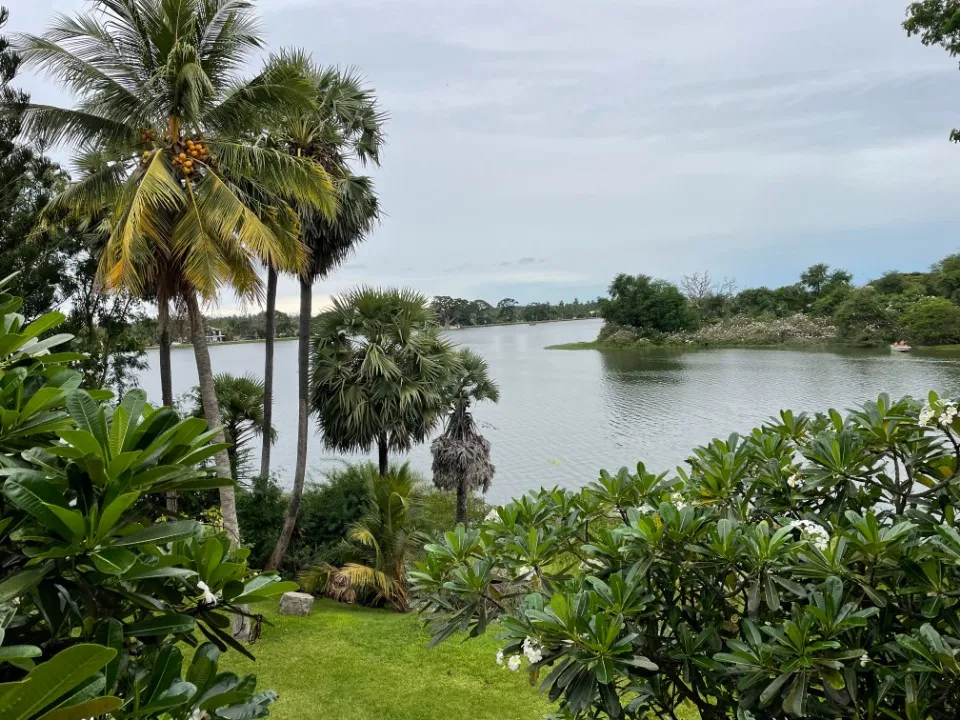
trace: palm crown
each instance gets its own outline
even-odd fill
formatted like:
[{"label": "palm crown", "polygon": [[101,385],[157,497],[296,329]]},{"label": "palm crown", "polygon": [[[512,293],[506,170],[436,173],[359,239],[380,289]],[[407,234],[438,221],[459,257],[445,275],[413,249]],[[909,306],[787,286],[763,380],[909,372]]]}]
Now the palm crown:
[{"label": "palm crown", "polygon": [[109,235],[100,267],[107,284],[140,293],[162,283],[161,275],[177,274],[184,287],[210,299],[227,283],[242,296],[258,295],[257,259],[294,272],[304,266],[305,253],[298,239],[299,222],[287,201],[333,216],[336,208],[336,190],[321,164],[254,142],[271,118],[298,108],[309,109],[315,101],[315,84],[301,55],[274,56],[253,79],[241,80],[238,74],[250,51],[260,47],[251,0],[97,0],[95,11],[72,18],[60,16],[44,36],[20,36],[19,46],[26,62],[44,69],[76,94],[78,103],[71,110],[33,104],[27,111],[26,128],[49,142],[69,142],[112,158],[65,191],[55,205],[89,217],[109,207]]},{"label": "palm crown", "polygon": [[425,297],[413,291],[361,288],[334,298],[331,309],[318,316],[314,341],[312,377],[312,406],[323,429],[326,446],[342,450],[369,449],[374,443],[383,442],[394,450],[407,450],[414,442],[422,442],[436,425],[446,408],[445,386],[458,361],[449,343],[439,337],[434,316]]}]

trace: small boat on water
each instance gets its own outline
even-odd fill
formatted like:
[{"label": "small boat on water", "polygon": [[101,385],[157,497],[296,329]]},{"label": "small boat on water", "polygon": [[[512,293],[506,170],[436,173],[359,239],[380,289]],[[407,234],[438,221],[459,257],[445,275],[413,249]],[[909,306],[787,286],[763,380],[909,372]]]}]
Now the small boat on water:
[{"label": "small boat on water", "polygon": [[895,352],[910,352],[912,349],[912,347],[908,345],[903,341],[899,341],[892,344],[890,349]]}]

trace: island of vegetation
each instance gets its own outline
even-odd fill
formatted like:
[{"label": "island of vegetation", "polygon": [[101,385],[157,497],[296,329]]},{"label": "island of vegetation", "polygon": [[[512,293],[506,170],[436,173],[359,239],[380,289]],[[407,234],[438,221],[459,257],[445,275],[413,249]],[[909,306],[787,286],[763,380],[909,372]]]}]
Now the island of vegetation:
[{"label": "island of vegetation", "polygon": [[817,263],[803,272],[797,283],[772,289],[765,287],[736,290],[734,281],[713,282],[709,271],[685,276],[679,285],[645,275],[618,274],[609,286],[609,297],[598,299],[599,314],[605,322],[595,341],[553,345],[550,349],[588,349],[609,350],[642,349],[657,346],[694,347],[753,347],[845,345],[861,347],[877,347],[903,340],[915,346],[948,346],[960,343],[960,254],[952,254],[935,263],[929,272],[890,272],[860,287],[853,286],[851,273]]}]

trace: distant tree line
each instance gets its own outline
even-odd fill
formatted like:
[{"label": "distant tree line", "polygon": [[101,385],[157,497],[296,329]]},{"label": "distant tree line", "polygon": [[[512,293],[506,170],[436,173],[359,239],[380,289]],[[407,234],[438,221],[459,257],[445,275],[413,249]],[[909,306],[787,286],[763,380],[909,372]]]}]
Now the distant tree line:
[{"label": "distant tree line", "polygon": [[891,271],[860,287],[854,286],[851,273],[820,263],[807,268],[794,283],[775,288],[761,287],[738,290],[734,280],[714,281],[708,271],[684,276],[679,285],[645,275],[618,274],[609,286],[609,297],[599,299],[599,315],[612,327],[630,328],[642,337],[655,340],[667,335],[694,331],[703,327],[743,317],[774,320],[801,315],[825,319],[835,326],[838,340],[855,345],[875,345],[901,339],[920,345],[960,344],[960,257],[960,252],[946,257],[933,265],[928,272],[907,272]]},{"label": "distant tree line", "polygon": [[[504,298],[494,306],[483,300],[469,300],[436,295],[430,303],[440,325],[468,327],[496,324],[580,319],[599,316],[599,299],[583,302],[576,298],[570,303],[562,301],[556,304],[535,302],[523,306],[511,298]],[[207,317],[206,323],[209,331],[220,330],[223,341],[262,340],[267,336],[267,312]],[[298,335],[298,315],[275,311],[276,338],[292,338]],[[190,332],[189,323],[186,315],[174,313],[169,320],[170,333],[175,342],[189,342]],[[137,323],[138,333],[154,346],[158,343],[160,330],[156,318],[141,316]]]},{"label": "distant tree line", "polygon": [[435,296],[432,301],[432,307],[441,325],[462,327],[521,322],[538,322],[554,320],[569,320],[597,316],[599,309],[599,299],[582,303],[577,297],[570,303],[562,301],[557,304],[546,302],[533,302],[523,306],[514,298],[503,298],[494,306],[483,300],[470,300],[445,296]]}]

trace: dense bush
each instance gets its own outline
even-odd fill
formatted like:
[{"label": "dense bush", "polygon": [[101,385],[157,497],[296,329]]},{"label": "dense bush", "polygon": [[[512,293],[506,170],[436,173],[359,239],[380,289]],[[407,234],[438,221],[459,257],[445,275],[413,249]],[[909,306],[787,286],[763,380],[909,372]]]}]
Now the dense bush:
[{"label": "dense bush", "polygon": [[960,307],[945,298],[925,297],[910,307],[903,315],[903,326],[911,342],[922,345],[954,344],[960,342]]},{"label": "dense bush", "polygon": [[885,344],[895,339],[897,323],[893,313],[888,309],[888,300],[874,288],[868,286],[850,291],[846,298],[837,307],[833,314],[833,321],[837,328],[839,338],[850,343],[858,345],[868,345]]},{"label": "dense bush", "polygon": [[[368,463],[357,463],[335,468],[327,472],[324,482],[308,484],[305,489],[295,532],[280,571],[286,577],[295,577],[310,567],[319,564],[342,566],[357,559],[357,547],[347,540],[350,529],[363,515],[369,501],[369,476],[371,469],[376,474],[376,468]],[[249,564],[260,568],[270,555],[280,531],[288,496],[275,480],[253,479],[249,488],[238,488],[237,508],[243,542],[250,551]],[[436,537],[455,526],[455,498],[428,486],[418,474],[413,477],[420,506],[415,529]],[[469,499],[469,515],[473,518],[482,518],[491,510],[481,497],[474,494]]]},{"label": "dense bush", "polygon": [[568,718],[676,717],[680,706],[695,707],[704,720],[805,717],[910,720],[954,720],[960,713],[960,614],[960,535],[955,526],[960,494],[960,420],[956,404],[931,395],[926,408],[909,399],[893,403],[885,396],[857,411],[810,416],[787,411],[744,437],[735,435],[697,449],[676,475],[653,475],[643,467],[602,477],[580,492],[540,491],[499,509],[497,518],[472,531],[460,527],[432,546],[415,576],[423,612],[438,642],[461,630],[478,635],[499,617],[505,645],[497,661],[516,671],[525,666]]},{"label": "dense bush", "polygon": [[663,333],[672,333],[691,328],[695,323],[695,316],[687,299],[674,284],[661,280],[657,280],[645,275],[632,276],[627,274],[618,274],[609,287],[610,298],[599,300],[600,314],[607,323],[632,328],[642,336],[656,336]]},{"label": "dense bush", "polygon": [[[24,328],[18,299],[0,293],[0,478],[4,479],[0,508],[0,656],[0,712],[4,718],[29,719],[51,712],[59,720],[112,714],[113,718],[182,718],[203,713],[216,718],[263,717],[275,696],[255,693],[255,678],[215,673],[220,652],[230,647],[249,654],[231,635],[231,616],[244,604],[270,598],[294,586],[270,574],[253,577],[246,570],[245,554],[195,520],[162,521],[143,512],[142,497],[215,488],[227,483],[199,464],[219,450],[202,419],[181,420],[172,409],[150,407],[142,390],[130,391],[116,407],[106,404],[110,393],[80,389],[81,375],[67,366],[77,356],[49,351],[70,339],[70,335],[39,336],[62,321],[63,315],[50,313]],[[181,643],[197,647],[191,667],[183,673]]]}]

